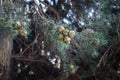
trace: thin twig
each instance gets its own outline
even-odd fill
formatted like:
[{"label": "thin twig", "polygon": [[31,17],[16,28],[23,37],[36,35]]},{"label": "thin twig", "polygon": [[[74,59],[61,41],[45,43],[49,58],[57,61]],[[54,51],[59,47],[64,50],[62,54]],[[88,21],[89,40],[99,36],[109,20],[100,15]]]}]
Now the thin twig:
[{"label": "thin twig", "polygon": [[29,46],[27,44],[20,39],[18,38],[15,39],[19,41],[19,43],[20,43],[24,45],[25,46]]},{"label": "thin twig", "polygon": [[49,9],[55,13],[57,17],[57,20],[60,21],[60,16],[58,12],[57,13],[57,9],[56,11],[55,9],[44,2],[40,0],[38,1],[40,2],[46,6],[47,8],[48,6],[48,10]]},{"label": "thin twig", "polygon": [[3,1],[1,0],[0,5],[2,6]]},{"label": "thin twig", "polygon": [[13,58],[17,60],[25,61],[34,62],[46,62],[44,60],[40,60],[28,59],[24,57],[18,56],[13,56],[12,54],[11,58]]},{"label": "thin twig", "polygon": [[24,54],[33,44],[35,44],[39,36],[39,34],[38,34],[32,43],[20,54]]},{"label": "thin twig", "polygon": [[[39,7],[37,3],[36,0],[34,0],[34,3],[35,3],[36,7],[35,7],[36,12],[39,14],[39,16],[43,18],[43,16],[45,17],[44,14],[43,15],[42,8]],[[39,9],[37,10],[37,9]],[[38,11],[38,10],[40,10]],[[40,11],[40,12],[39,12]]]},{"label": "thin twig", "polygon": [[106,57],[110,54],[108,54],[109,52],[114,46],[118,44],[119,43],[114,43],[116,44],[111,45],[105,52],[104,54],[99,61],[99,64],[98,62],[97,67],[99,67],[103,61],[104,65],[105,65],[106,60],[105,62]]},{"label": "thin twig", "polygon": [[119,20],[117,26],[116,31],[118,35],[118,40],[120,43],[120,34],[119,30],[120,22],[120,14],[118,14],[118,18]]},{"label": "thin twig", "polygon": [[10,2],[10,9],[14,9],[15,7],[14,2],[13,4],[13,0],[9,0]]},{"label": "thin twig", "polygon": [[79,75],[77,72],[76,75],[77,76],[79,80],[83,80]]}]

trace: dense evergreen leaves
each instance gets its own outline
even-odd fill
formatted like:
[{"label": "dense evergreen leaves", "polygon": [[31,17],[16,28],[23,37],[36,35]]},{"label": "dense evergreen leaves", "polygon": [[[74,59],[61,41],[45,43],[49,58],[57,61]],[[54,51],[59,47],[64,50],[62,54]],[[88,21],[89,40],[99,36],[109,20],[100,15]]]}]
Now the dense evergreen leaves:
[{"label": "dense evergreen leaves", "polygon": [[[12,62],[11,71],[11,80],[50,80],[118,80],[119,76],[119,69],[120,65],[119,61],[120,43],[119,45],[120,38],[119,40],[120,34],[119,35],[120,28],[119,30],[120,24],[120,0],[1,0],[0,9],[0,43],[2,43],[2,39],[6,37],[10,34],[13,38],[13,47],[11,59],[12,59],[11,64]],[[72,32],[74,36],[71,37]]]}]

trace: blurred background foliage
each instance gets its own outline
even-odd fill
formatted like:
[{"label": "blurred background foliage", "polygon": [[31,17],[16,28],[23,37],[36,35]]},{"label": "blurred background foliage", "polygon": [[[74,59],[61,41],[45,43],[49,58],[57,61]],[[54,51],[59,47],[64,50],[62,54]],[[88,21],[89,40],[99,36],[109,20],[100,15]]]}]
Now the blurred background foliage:
[{"label": "blurred background foliage", "polygon": [[[48,80],[48,78],[51,80],[57,79],[55,80],[118,80],[120,77],[120,61],[119,63],[120,42],[119,44],[120,38],[119,30],[120,24],[120,0],[19,0],[2,0],[0,10],[0,40],[2,40],[3,36],[7,36],[9,34],[13,34],[13,59],[14,59],[12,64],[16,64],[12,66],[13,74],[11,71],[12,80],[18,80],[22,78],[24,80],[28,79],[29,80],[34,80],[32,79],[40,80],[38,79]],[[68,29],[67,35],[64,35],[64,37],[71,37],[68,35],[70,31],[76,32],[74,38],[70,38],[70,44],[65,43],[60,41],[58,37],[60,33],[59,30],[61,26],[65,28],[65,30]],[[45,62],[36,63],[40,61],[44,61]],[[14,28],[14,25],[18,25],[16,26]],[[17,28],[19,25],[19,29]],[[62,35],[64,34],[62,31]]]}]

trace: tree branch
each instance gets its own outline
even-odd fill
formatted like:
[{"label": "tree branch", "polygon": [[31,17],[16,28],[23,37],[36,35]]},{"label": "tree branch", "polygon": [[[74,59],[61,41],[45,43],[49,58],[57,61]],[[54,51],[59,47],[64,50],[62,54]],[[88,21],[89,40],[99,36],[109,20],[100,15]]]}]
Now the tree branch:
[{"label": "tree branch", "polygon": [[99,67],[103,61],[104,66],[105,64],[106,60],[105,62],[107,56],[108,56],[110,51],[114,46],[118,44],[119,43],[114,43],[116,44],[111,45],[105,52],[104,54],[99,61],[99,64],[98,62],[97,67]]},{"label": "tree branch", "polygon": [[119,20],[117,26],[116,31],[118,35],[118,40],[120,43],[120,34],[119,30],[120,22],[120,14],[118,14],[118,18]]},{"label": "tree branch", "polygon": [[1,0],[0,3],[1,7],[3,2],[3,1]]},{"label": "tree branch", "polygon": [[60,21],[60,16],[58,12],[56,11],[58,10],[56,10],[52,7],[42,1],[39,0],[39,2],[40,2],[46,6],[47,8],[48,6],[48,10],[49,9],[55,13],[57,17],[57,20]]}]

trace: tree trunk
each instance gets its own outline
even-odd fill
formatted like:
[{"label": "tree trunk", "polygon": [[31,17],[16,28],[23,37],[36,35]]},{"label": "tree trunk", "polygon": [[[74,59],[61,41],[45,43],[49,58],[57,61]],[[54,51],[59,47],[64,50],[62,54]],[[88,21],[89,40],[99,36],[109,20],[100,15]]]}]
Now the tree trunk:
[{"label": "tree trunk", "polygon": [[8,80],[9,79],[10,67],[10,59],[12,47],[12,39],[9,35],[8,37],[3,39],[1,44],[1,41],[0,44],[0,80]]}]

